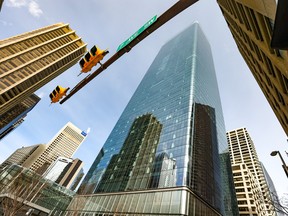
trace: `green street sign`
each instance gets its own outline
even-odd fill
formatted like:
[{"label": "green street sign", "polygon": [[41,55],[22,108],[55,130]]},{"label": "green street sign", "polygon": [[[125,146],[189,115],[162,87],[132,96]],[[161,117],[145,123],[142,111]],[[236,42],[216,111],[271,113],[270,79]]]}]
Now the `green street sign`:
[{"label": "green street sign", "polygon": [[126,46],[139,35],[155,22],[157,19],[157,15],[156,15],[153,17],[147,22],[138,30],[131,36],[126,40],[118,46],[117,51],[117,52]]}]

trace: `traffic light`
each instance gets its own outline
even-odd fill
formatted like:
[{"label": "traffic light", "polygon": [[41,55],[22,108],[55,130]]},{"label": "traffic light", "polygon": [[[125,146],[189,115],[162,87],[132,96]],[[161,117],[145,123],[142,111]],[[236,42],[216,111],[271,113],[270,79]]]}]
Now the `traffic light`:
[{"label": "traffic light", "polygon": [[50,99],[51,99],[51,103],[55,103],[59,102],[60,99],[64,96],[66,96],[67,91],[71,88],[64,88],[58,85],[49,95]]},{"label": "traffic light", "polygon": [[82,57],[79,63],[81,68],[81,72],[84,73],[89,72],[92,68],[93,67],[97,65],[97,63],[101,64],[101,62],[100,62],[104,57],[105,55],[109,53],[110,52],[106,49],[107,50],[102,50],[98,48],[98,47],[94,45],[90,50],[90,51],[85,54],[83,58]]}]

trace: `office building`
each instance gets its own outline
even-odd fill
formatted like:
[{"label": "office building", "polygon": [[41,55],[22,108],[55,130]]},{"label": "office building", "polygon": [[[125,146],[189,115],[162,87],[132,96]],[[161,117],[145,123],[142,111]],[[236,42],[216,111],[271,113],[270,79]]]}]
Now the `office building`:
[{"label": "office building", "polygon": [[7,167],[8,167],[13,164],[16,164],[23,167],[30,168],[30,167],[41,154],[45,151],[46,147],[46,145],[44,144],[37,144],[39,145],[35,145],[26,147],[22,147],[18,149],[13,153],[0,165],[0,169],[4,169]]},{"label": "office building", "polygon": [[227,132],[227,138],[229,146],[230,157],[231,161],[234,179],[234,183],[237,196],[238,206],[240,215],[247,215],[251,216],[255,215],[264,216],[272,216],[276,215],[275,209],[271,202],[271,197],[266,179],[253,142],[246,128],[241,128]]},{"label": "office building", "polygon": [[81,160],[62,157],[58,157],[57,160],[52,163],[47,169],[43,175],[45,178],[55,182],[58,184],[67,188],[73,187],[77,187],[77,185],[74,185],[77,178],[80,173],[81,169],[82,169],[83,163]]},{"label": "office building", "polygon": [[76,190],[79,185],[79,184],[84,176],[84,170],[85,169],[81,168],[78,173],[76,177],[74,179],[69,188],[70,190],[75,191],[76,191]]},{"label": "office building", "polygon": [[0,41],[0,87],[1,91],[0,98],[0,115],[1,115],[20,103],[44,85],[56,77],[75,64],[83,55],[86,51],[86,44],[76,35],[75,31],[70,28],[68,24],[58,23],[56,24],[25,33],[9,38]]},{"label": "office building", "polygon": [[12,108],[0,116],[0,140],[6,136],[7,135],[24,122],[24,119],[27,115],[35,106],[40,100],[40,99],[37,95],[33,94],[27,98],[23,101]]},{"label": "office building", "polygon": [[[226,201],[237,200],[229,190],[222,190],[231,178],[232,174],[228,171],[223,176],[221,169],[227,166],[226,160],[220,160],[220,155],[228,150],[221,105],[210,46],[198,23],[195,23],[166,43],[161,49],[126,107],[88,172],[79,189],[79,190],[88,195],[79,196],[86,199],[82,212],[98,212],[110,214],[122,214],[161,215],[238,215],[238,209],[225,210]],[[75,211],[72,206],[78,199],[74,199],[69,210]]]},{"label": "office building", "polygon": [[71,158],[82,143],[85,139],[87,135],[86,133],[78,128],[70,122],[68,122],[52,139],[49,143],[46,144],[46,148],[44,152],[35,160],[33,164],[31,164],[30,169],[40,174],[44,174],[44,173],[51,164],[60,156],[68,158]]},{"label": "office building", "polygon": [[287,210],[283,209],[283,205],[282,205],[280,200],[279,199],[276,189],[272,180],[263,163],[261,162],[260,162],[263,172],[265,180],[267,183],[268,188],[267,189],[270,196],[267,197],[269,198],[268,201],[269,203],[273,204],[273,205],[278,216],[283,216],[288,213]]},{"label": "office building", "polygon": [[243,0],[217,0],[226,21],[240,52],[261,89],[283,128],[288,136],[288,57],[287,52],[282,50],[272,49],[270,45],[272,36],[276,9],[276,0],[255,0],[251,1]]},{"label": "office building", "polygon": [[62,157],[60,156],[51,164],[43,174],[43,178],[44,176],[45,178],[55,182],[59,177],[67,165],[73,161],[73,159],[69,158]]},{"label": "office building", "polygon": [[[87,133],[81,130],[74,125],[70,122],[68,122],[53,138],[49,143],[19,148],[8,158],[1,164],[0,168],[3,168],[12,164],[16,164],[30,169],[38,173],[39,174],[43,175],[50,165],[56,161],[58,157],[71,158],[76,151],[85,139],[87,135]],[[82,163],[79,159],[74,162],[72,168],[80,169],[79,161]]]}]

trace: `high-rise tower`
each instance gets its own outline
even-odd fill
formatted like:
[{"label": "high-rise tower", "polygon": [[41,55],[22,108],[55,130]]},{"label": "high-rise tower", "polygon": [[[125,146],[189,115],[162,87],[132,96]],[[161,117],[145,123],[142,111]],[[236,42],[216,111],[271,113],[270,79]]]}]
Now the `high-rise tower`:
[{"label": "high-rise tower", "polygon": [[82,57],[86,50],[86,44],[84,44],[80,37],[78,37],[68,24],[59,23],[39,29],[6,39],[0,41],[0,115],[1,115],[11,109],[31,95],[37,90],[50,81],[72,66]]},{"label": "high-rise tower", "polygon": [[286,51],[276,49],[272,49],[270,45],[272,36],[276,9],[276,0],[255,0],[251,1],[243,0],[217,0],[226,21],[241,54],[269,103],[279,121],[288,136],[288,56]]},{"label": "high-rise tower", "polygon": [[258,158],[256,150],[253,142],[246,129],[247,128],[241,128],[227,132],[227,138],[229,146],[230,157],[231,161],[234,179],[234,183],[237,195],[238,204],[239,210],[240,215],[245,215],[274,216],[277,214],[274,208],[271,195],[266,179],[265,174],[262,169],[261,163]]},{"label": "high-rise tower", "polygon": [[[0,169],[1,169],[14,163],[15,164],[28,168],[42,175],[52,163],[54,163],[57,159],[59,157],[71,158],[80,146],[87,136],[86,132],[82,131],[70,122],[68,122],[53,138],[49,143],[19,148],[8,158],[0,165]],[[79,167],[78,159],[74,161],[77,165]]]},{"label": "high-rise tower", "polygon": [[49,143],[47,143],[45,151],[31,164],[30,169],[40,174],[43,174],[50,165],[60,156],[68,158],[71,158],[76,151],[85,139],[87,135],[86,133],[78,128],[70,122],[68,122],[54,137]]},{"label": "high-rise tower", "polygon": [[7,135],[22,123],[27,115],[35,106],[40,100],[40,98],[36,94],[32,94],[14,107],[6,112],[2,115],[0,115],[0,140]]},{"label": "high-rise tower", "polygon": [[23,167],[30,168],[30,167],[41,154],[45,151],[46,147],[46,145],[44,144],[37,144],[39,145],[35,145],[26,147],[22,147],[18,149],[7,158],[0,166],[0,170],[6,168],[4,167],[8,167],[13,164],[16,164]]},{"label": "high-rise tower", "polygon": [[79,173],[80,174],[82,170],[83,162],[77,158],[75,159],[62,157],[58,157],[57,160],[52,163],[48,168],[43,175],[45,178],[53,181],[62,186],[67,187],[65,188],[70,188],[76,180]]},{"label": "high-rise tower", "polygon": [[[161,214],[166,215],[216,215],[225,214],[223,200],[231,200],[231,193],[222,194],[224,187],[222,183],[228,184],[229,171],[222,177],[221,167],[227,167],[220,162],[220,155],[228,151],[221,105],[210,46],[198,23],[194,24],[172,39],[162,47],[112,131],[80,187],[81,192],[95,194],[88,196],[84,211],[102,212],[137,213],[143,215]],[[237,215],[234,211],[230,209],[226,215]],[[88,203],[98,203],[92,206]]]}]

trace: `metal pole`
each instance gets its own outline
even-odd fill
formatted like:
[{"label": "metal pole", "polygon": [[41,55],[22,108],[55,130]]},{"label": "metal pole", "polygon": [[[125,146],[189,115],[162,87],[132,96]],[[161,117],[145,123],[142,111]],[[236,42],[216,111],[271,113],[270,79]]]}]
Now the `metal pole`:
[{"label": "metal pole", "polygon": [[280,152],[278,150],[277,153],[278,153],[281,160],[283,164],[282,166],[287,177],[288,179],[288,168]]}]

